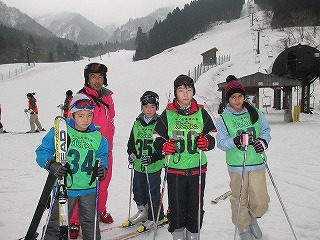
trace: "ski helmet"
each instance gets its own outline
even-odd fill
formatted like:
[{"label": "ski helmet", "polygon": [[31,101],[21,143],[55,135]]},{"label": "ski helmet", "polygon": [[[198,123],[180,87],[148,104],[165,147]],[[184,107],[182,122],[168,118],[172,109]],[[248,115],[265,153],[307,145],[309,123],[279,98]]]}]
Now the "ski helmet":
[{"label": "ski helmet", "polygon": [[69,109],[69,113],[71,114],[81,110],[88,110],[92,112],[94,112],[94,106],[95,106],[93,101],[87,96],[86,95],[81,93],[78,93],[74,95],[70,103]]},{"label": "ski helmet", "polygon": [[92,73],[100,73],[102,74],[104,78],[104,83],[102,83],[106,86],[108,85],[107,83],[107,79],[106,74],[108,70],[108,69],[104,64],[96,63],[90,63],[85,66],[84,71],[85,85],[88,86],[88,82],[89,74]]},{"label": "ski helmet", "polygon": [[196,91],[195,92],[194,82],[192,78],[188,76],[182,74],[180,75],[175,79],[174,84],[174,96],[177,97],[177,88],[183,85],[186,87],[191,87],[193,90],[193,95],[195,95]]},{"label": "ski helmet", "polygon": [[155,104],[156,106],[157,111],[159,108],[159,98],[158,94],[152,91],[147,91],[141,96],[140,101],[142,106],[149,104]]},{"label": "ski helmet", "polygon": [[67,96],[72,96],[73,93],[72,90],[67,90],[66,93]]}]

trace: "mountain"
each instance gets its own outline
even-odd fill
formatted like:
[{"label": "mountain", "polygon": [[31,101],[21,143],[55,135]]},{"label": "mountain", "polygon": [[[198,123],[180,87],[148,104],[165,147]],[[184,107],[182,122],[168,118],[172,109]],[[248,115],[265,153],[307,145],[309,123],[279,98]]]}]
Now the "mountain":
[{"label": "mountain", "polygon": [[117,41],[119,42],[123,42],[136,37],[138,27],[142,28],[143,32],[148,32],[154,25],[155,21],[157,21],[164,20],[167,16],[167,15],[172,9],[167,7],[165,8],[160,8],[155,11],[152,13],[144,17],[133,19],[129,19],[129,21],[125,24],[115,29],[115,30],[112,37],[107,41],[109,42],[113,42]]},{"label": "mountain", "polygon": [[50,37],[54,36],[54,34],[44,27],[38,23],[33,19],[16,8],[14,7],[7,7],[1,0],[0,2],[0,24],[1,24],[8,27],[13,28],[34,34],[35,35],[45,37]]},{"label": "mountain", "polygon": [[108,37],[107,33],[101,28],[96,25],[78,13],[65,12],[55,15],[45,15],[36,19],[40,24],[48,29],[53,32],[56,36],[67,39],[72,40],[80,44],[95,44],[100,42],[105,43]]}]

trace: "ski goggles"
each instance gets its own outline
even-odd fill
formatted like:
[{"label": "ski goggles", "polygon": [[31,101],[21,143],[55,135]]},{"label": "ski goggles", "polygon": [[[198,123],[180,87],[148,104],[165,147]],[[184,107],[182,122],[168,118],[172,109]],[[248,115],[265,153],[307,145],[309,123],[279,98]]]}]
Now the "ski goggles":
[{"label": "ski goggles", "polygon": [[142,105],[153,104],[157,105],[158,101],[158,99],[151,95],[147,95],[145,96],[141,99],[141,103]]},{"label": "ski goggles", "polygon": [[103,64],[95,63],[94,63],[87,65],[87,66],[85,70],[87,70],[91,73],[104,73],[108,72],[108,68]]},{"label": "ski goggles", "polygon": [[93,101],[92,101],[88,99],[80,99],[76,101],[70,106],[70,109],[74,108],[79,109],[85,109],[90,110],[94,109],[95,106],[94,105]]}]

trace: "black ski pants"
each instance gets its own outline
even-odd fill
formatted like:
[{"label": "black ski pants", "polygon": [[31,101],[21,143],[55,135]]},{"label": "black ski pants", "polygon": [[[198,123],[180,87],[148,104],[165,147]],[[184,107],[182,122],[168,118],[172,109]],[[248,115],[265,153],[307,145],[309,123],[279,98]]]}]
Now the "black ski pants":
[{"label": "black ski pants", "polygon": [[169,227],[168,229],[170,233],[176,230],[174,229],[185,228],[190,232],[193,233],[198,233],[198,210],[199,204],[201,204],[201,208],[200,227],[201,229],[204,211],[203,210],[203,201],[205,185],[206,173],[201,173],[201,203],[199,203],[199,175],[188,175],[172,174],[168,174],[167,178],[168,186],[168,197],[169,211],[168,213]]},{"label": "black ski pants", "polygon": [[[153,220],[152,212],[151,207],[153,207],[155,218],[156,219],[158,212],[161,193],[160,195],[161,173],[161,169],[157,172],[148,174],[152,202],[153,206],[151,206],[149,194],[149,188],[147,180],[146,173],[142,173],[135,171],[134,172],[133,187],[134,201],[135,201],[137,205],[144,205],[148,203],[148,220]],[[159,220],[163,219],[164,216],[163,205],[160,210]]]}]

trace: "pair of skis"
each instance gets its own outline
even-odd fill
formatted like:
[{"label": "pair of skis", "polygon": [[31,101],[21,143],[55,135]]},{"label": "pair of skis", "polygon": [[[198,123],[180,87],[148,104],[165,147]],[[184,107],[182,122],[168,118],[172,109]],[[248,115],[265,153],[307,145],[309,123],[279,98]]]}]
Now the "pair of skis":
[{"label": "pair of skis", "polygon": [[[49,203],[52,190],[56,182],[56,177],[49,172],[48,176],[39,200],[34,214],[25,237],[19,239],[30,240],[36,240],[38,235],[37,230],[43,214]],[[64,179],[58,180],[57,187],[57,198],[59,202],[59,212],[60,234],[60,240],[69,240],[68,227],[68,213],[67,192],[66,188],[65,179]],[[66,154],[67,152],[67,129],[64,117],[59,116],[55,118],[54,123],[55,135],[54,133],[55,141],[56,157],[56,161],[59,162],[64,166],[67,162]],[[54,198],[50,205],[50,210],[52,210]],[[42,234],[45,235],[45,229]]]},{"label": "pair of skis", "polygon": [[[108,240],[122,240],[131,239],[139,236],[152,231],[155,228],[148,228],[142,232],[138,232],[136,228],[133,228],[135,229],[129,232],[118,235],[114,237],[108,237]],[[121,225],[117,226],[103,229],[99,230],[102,232],[109,232],[115,229],[124,229],[131,228],[136,225],[131,226],[127,227],[124,227]],[[156,227],[159,228],[164,227],[167,223],[167,222],[160,224]],[[103,240],[103,237],[102,238]]]}]

